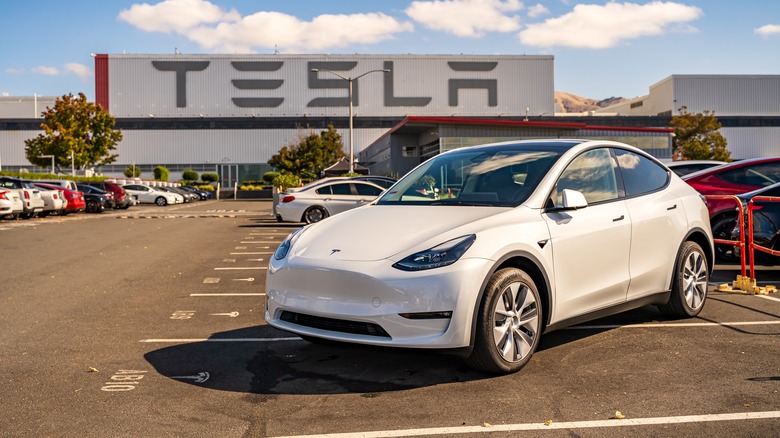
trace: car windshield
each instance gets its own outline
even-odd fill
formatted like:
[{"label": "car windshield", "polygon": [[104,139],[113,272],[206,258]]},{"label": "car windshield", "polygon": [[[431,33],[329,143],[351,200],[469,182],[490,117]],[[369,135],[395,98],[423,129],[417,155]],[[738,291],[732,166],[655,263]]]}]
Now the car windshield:
[{"label": "car windshield", "polygon": [[536,188],[539,182],[562,153],[562,149],[542,144],[532,145],[508,145],[466,149],[440,155],[431,159],[405,176],[388,192],[378,200],[378,205],[441,205],[516,206],[524,202]]}]

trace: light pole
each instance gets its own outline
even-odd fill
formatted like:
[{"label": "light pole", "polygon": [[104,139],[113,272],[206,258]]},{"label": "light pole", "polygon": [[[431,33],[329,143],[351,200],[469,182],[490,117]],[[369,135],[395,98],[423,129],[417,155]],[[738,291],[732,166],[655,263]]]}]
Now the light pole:
[{"label": "light pole", "polygon": [[355,77],[346,77],[334,71],[326,69],[318,69],[316,68],[309,71],[316,73],[321,71],[332,74],[348,82],[349,119],[349,174],[354,173],[354,150],[353,119],[353,101],[352,97],[353,91],[353,83],[362,77],[372,73],[378,72],[389,73],[390,69],[377,69],[368,71]]},{"label": "light pole", "polygon": [[55,156],[53,155],[41,155],[37,157],[40,158],[51,158],[51,173],[54,174],[55,174]]}]

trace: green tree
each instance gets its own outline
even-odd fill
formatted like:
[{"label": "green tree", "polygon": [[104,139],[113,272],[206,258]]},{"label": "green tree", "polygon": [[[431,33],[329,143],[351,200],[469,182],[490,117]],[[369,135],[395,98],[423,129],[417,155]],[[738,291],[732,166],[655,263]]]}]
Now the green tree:
[{"label": "green tree", "polygon": [[39,166],[49,166],[52,158],[39,158],[43,155],[54,155],[56,168],[70,167],[72,153],[74,166],[82,171],[88,167],[110,164],[117,159],[119,155],[110,153],[123,138],[121,131],[114,129],[115,119],[100,106],[88,101],[83,93],[79,93],[77,98],[70,94],[57,99],[53,108],[48,108],[42,114],[44,120],[41,126],[44,132],[36,137],[25,141],[25,153],[29,162]]},{"label": "green tree", "polygon": [[128,165],[124,172],[123,173],[126,177],[131,178],[133,178],[140,177],[141,173],[142,173],[139,166],[134,165]]},{"label": "green tree", "polygon": [[157,166],[153,169],[153,173],[155,180],[162,181],[168,181],[169,173],[169,169],[163,166]]},{"label": "green tree", "polygon": [[675,129],[674,148],[674,159],[686,160],[703,159],[731,162],[730,153],[727,149],[727,142],[720,132],[721,125],[715,116],[714,112],[706,110],[702,113],[691,113],[687,111],[687,107],[683,106],[679,110],[680,114],[673,117],[669,125]]},{"label": "green tree", "polygon": [[307,179],[315,179],[325,167],[335,162],[340,158],[345,156],[342,138],[332,125],[328,125],[327,129],[319,134],[311,133],[300,140],[298,144],[285,146],[268,161],[270,165],[282,171]]}]

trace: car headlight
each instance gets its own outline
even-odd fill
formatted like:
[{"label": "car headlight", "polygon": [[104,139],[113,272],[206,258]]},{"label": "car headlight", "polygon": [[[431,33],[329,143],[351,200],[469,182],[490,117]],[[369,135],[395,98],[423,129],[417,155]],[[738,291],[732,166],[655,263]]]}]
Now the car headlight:
[{"label": "car headlight", "polygon": [[282,242],[277,249],[274,254],[274,258],[277,260],[281,260],[285,258],[291,248],[295,236],[299,234],[304,228],[299,228],[288,235]]},{"label": "car headlight", "polygon": [[416,271],[430,269],[447,266],[454,263],[466,252],[476,239],[476,235],[472,234],[452,239],[427,250],[413,254],[392,265],[394,268],[407,271]]}]

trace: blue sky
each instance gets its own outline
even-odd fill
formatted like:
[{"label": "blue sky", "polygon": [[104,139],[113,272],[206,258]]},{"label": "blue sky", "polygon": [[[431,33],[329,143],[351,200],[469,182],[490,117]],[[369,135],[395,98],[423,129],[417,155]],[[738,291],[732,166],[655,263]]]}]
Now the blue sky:
[{"label": "blue sky", "polygon": [[163,1],[41,0],[31,3],[13,0],[0,0],[0,94],[15,96],[54,96],[82,92],[94,99],[93,53],[118,54],[221,53],[280,53],[439,54],[530,54],[555,55],[555,89],[591,98],[632,97],[647,94],[650,85],[672,74],[780,74],[780,3],[775,0],[744,0],[739,2],[720,0],[624,1],[574,0],[327,0],[167,0]]}]

